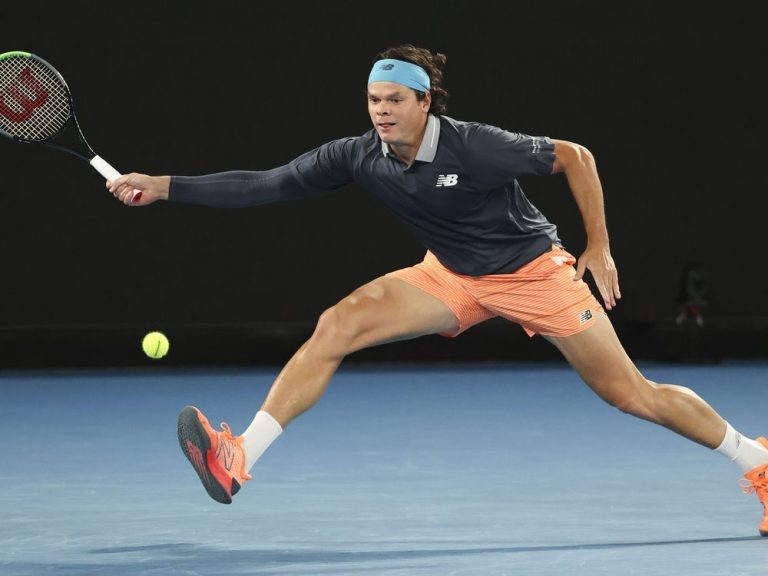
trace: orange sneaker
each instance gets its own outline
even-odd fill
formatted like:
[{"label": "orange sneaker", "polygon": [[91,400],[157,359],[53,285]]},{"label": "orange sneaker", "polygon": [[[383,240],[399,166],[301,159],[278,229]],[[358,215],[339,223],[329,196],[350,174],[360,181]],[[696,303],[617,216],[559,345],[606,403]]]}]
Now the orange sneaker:
[{"label": "orange sneaker", "polygon": [[[759,531],[761,536],[768,537],[768,464],[754,468],[746,473],[740,482],[743,493],[748,494],[754,492],[757,496],[763,506],[764,510],[763,518],[759,526]],[[768,449],[768,439],[761,437],[756,441]]]},{"label": "orange sneaker", "polygon": [[232,498],[240,489],[244,482],[251,479],[244,466],[245,462],[244,452],[241,446],[242,436],[233,436],[227,423],[221,423],[222,431],[214,431],[201,411],[192,406],[187,406],[180,413],[178,419],[178,438],[182,451],[194,468],[208,493],[213,499],[221,503],[228,504],[232,502]]}]

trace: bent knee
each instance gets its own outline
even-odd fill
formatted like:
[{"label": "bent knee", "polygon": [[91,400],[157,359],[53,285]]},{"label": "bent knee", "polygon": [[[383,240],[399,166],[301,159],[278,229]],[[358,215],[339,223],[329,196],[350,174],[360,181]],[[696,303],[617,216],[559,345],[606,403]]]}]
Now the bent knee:
[{"label": "bent knee", "polygon": [[647,407],[644,399],[637,394],[626,394],[610,401],[608,403],[623,413],[635,416],[642,417],[647,413]]},{"label": "bent knee", "polygon": [[365,338],[371,327],[370,311],[373,305],[383,297],[384,291],[381,287],[373,286],[366,286],[356,291],[322,313],[317,324],[311,340],[317,344],[332,349],[339,354],[345,355],[358,349],[364,344]]},{"label": "bent knee", "polygon": [[342,356],[348,354],[355,337],[356,329],[339,309],[339,303],[324,311],[319,318],[310,341],[313,346],[333,350],[334,353]]},{"label": "bent knee", "polygon": [[655,409],[657,392],[656,385],[649,381],[645,380],[629,386],[621,386],[613,389],[620,389],[621,391],[603,398],[608,404],[624,413],[648,420],[655,420],[656,411]]}]

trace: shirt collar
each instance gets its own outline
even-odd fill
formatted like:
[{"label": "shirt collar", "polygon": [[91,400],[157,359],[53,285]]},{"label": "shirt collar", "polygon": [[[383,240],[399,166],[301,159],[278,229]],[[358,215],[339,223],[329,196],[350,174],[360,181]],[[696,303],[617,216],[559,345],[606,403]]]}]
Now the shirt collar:
[{"label": "shirt collar", "polygon": [[[427,162],[432,163],[435,157],[440,133],[440,121],[436,116],[429,114],[424,136],[415,159],[417,161]],[[382,151],[385,156],[388,156],[390,152],[388,144],[382,141]]]}]

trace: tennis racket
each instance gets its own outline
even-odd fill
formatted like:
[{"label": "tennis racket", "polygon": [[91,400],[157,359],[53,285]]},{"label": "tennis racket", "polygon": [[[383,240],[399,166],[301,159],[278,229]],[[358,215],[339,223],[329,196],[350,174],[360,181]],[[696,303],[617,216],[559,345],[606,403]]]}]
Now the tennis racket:
[{"label": "tennis racket", "polygon": [[[72,97],[64,78],[51,64],[31,53],[16,51],[0,54],[0,134],[20,143],[41,144],[64,151],[86,161],[106,179],[112,181],[122,175],[106,161],[96,154],[85,139],[76,117]],[[133,201],[140,199],[141,191],[135,190]]]}]

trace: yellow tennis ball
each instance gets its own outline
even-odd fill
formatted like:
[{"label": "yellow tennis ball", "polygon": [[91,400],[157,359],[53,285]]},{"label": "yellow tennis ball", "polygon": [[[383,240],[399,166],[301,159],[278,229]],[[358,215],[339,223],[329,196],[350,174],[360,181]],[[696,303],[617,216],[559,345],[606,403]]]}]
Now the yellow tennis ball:
[{"label": "yellow tennis ball", "polygon": [[163,357],[168,353],[170,345],[167,337],[162,332],[154,331],[145,335],[142,341],[142,349],[147,356],[154,359],[159,359]]}]

